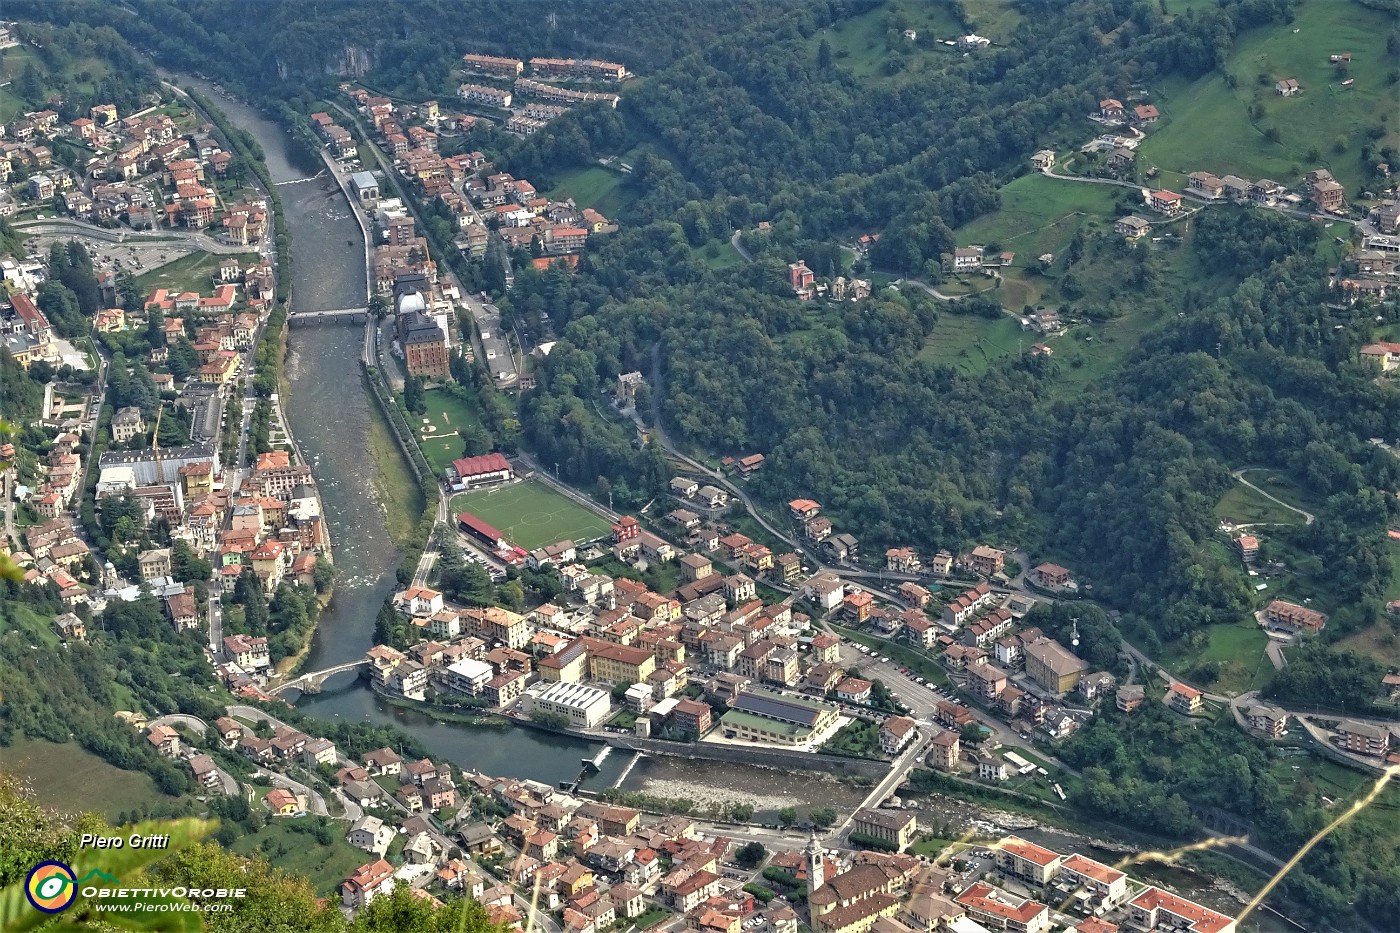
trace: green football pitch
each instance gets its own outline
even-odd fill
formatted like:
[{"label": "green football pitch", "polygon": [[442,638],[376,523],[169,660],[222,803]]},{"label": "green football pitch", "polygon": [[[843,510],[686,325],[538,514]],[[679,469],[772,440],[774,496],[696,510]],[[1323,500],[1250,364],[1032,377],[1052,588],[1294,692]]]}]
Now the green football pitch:
[{"label": "green football pitch", "polygon": [[470,512],[505,534],[510,541],[520,547],[529,550],[567,539],[577,542],[588,541],[608,534],[612,528],[609,521],[537,480],[526,480],[518,483],[459,494],[453,497],[451,504],[453,513]]}]

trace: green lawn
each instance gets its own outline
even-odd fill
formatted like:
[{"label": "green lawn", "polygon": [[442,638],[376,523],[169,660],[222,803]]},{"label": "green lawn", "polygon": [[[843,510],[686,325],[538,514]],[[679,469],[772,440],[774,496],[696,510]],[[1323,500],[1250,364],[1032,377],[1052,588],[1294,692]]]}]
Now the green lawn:
[{"label": "green lawn", "polygon": [[[1232,695],[1263,687],[1274,673],[1273,665],[1263,653],[1268,637],[1253,618],[1248,617],[1236,623],[1213,626],[1206,630],[1207,644],[1200,652],[1185,651],[1180,643],[1165,650],[1160,660],[1170,668],[1181,671],[1183,676],[1214,693]],[[1212,683],[1196,675],[1198,667],[1214,664],[1219,675]]]},{"label": "green lawn", "polygon": [[55,744],[41,740],[23,739],[4,749],[3,768],[22,777],[33,788],[39,803],[66,812],[91,810],[113,820],[123,811],[174,803],[176,799],[163,794],[146,774],[117,768],[75,743]]},{"label": "green lawn", "polygon": [[[312,833],[294,831],[290,818],[271,819],[259,832],[240,837],[232,846],[233,851],[246,856],[260,851],[270,863],[291,873],[307,877],[320,894],[332,894],[348,875],[373,858],[370,854],[349,844],[344,835],[349,824],[331,821],[332,844],[322,846]],[[295,823],[308,823],[317,818],[308,816],[297,819]]]},{"label": "green lawn", "polygon": [[[1237,41],[1224,67],[1235,83],[1232,89],[1219,71],[1192,82],[1168,80],[1153,98],[1166,119],[1139,149],[1144,161],[1178,173],[1202,170],[1251,178],[1269,177],[1286,184],[1294,183],[1299,172],[1314,167],[1306,157],[1312,148],[1352,195],[1364,179],[1358,153],[1369,128],[1379,126],[1384,115],[1393,113],[1395,88],[1385,82],[1395,60],[1386,50],[1386,37],[1393,29],[1393,15],[1346,0],[1308,0],[1297,7],[1294,20],[1249,31]],[[1304,89],[1300,95],[1284,99],[1275,93],[1273,82],[1286,77],[1296,78]],[[1327,60],[1330,53],[1352,53],[1351,68],[1343,75]],[[1398,142],[1393,119],[1376,147]],[[1263,118],[1252,121],[1248,109],[1256,103],[1264,109]],[[1263,132],[1273,127],[1280,133],[1279,143],[1268,142]],[[1332,148],[1343,137],[1347,147],[1340,154]],[[1343,78],[1355,79],[1352,87],[1341,87]]]},{"label": "green lawn", "polygon": [[[214,290],[213,277],[219,265],[227,256],[198,252],[193,252],[180,257],[165,265],[137,277],[136,282],[143,295],[147,295],[156,288],[164,288],[173,292],[194,291],[209,294]],[[259,258],[256,252],[236,255],[241,267],[254,263]]]},{"label": "green lawn", "polygon": [[[937,41],[956,37],[962,32],[949,4],[892,0],[873,9],[842,21],[834,28],[820,32],[811,39],[809,44],[814,54],[823,38],[830,44],[835,64],[858,78],[867,78],[877,74],[886,57],[894,50],[916,61],[937,55],[945,60],[952,60],[953,51]],[[916,30],[917,38],[913,43],[902,36],[903,27]],[[897,31],[893,28],[896,21],[904,25]]]},{"label": "green lawn", "polygon": [[1035,173],[1022,176],[1001,188],[1001,207],[996,211],[977,218],[955,231],[959,246],[995,244],[1002,251],[1015,252],[1014,268],[1032,268],[1043,253],[1063,254],[1077,230],[1086,227],[1111,228],[1117,214],[1116,205],[1125,190],[1111,186],[1086,184],[1053,179]]},{"label": "green lawn", "polygon": [[849,755],[855,757],[874,759],[885,758],[879,747],[879,726],[872,722],[857,718],[841,728],[821,747],[824,752]]},{"label": "green lawn", "polygon": [[[1315,493],[1305,487],[1288,474],[1277,470],[1265,468],[1249,468],[1243,476],[1256,486],[1292,506],[1315,513],[1319,510],[1321,503]],[[1289,512],[1296,519],[1303,519],[1297,513]]]},{"label": "green lawn", "polygon": [[1298,524],[1302,522],[1302,517],[1270,500],[1244,484],[1238,483],[1226,492],[1214,509],[1214,514],[1219,518],[1238,525],[1259,523],[1278,524]]},{"label": "green lawn", "polygon": [[610,532],[611,523],[599,515],[583,507],[540,481],[527,480],[506,486],[460,494],[453,497],[451,504],[453,512],[471,512],[504,533],[516,545],[528,550],[566,539],[581,542],[605,536]]},{"label": "green lawn", "polygon": [[732,247],[727,238],[723,237],[710,241],[697,250],[700,261],[710,269],[720,270],[742,265],[744,261],[741,255]]},{"label": "green lawn", "polygon": [[419,442],[425,456],[435,471],[442,472],[453,460],[463,456],[463,443],[456,430],[468,425],[482,425],[478,416],[467,403],[440,389],[429,389],[425,394],[426,411],[421,415],[404,414],[409,423],[419,434]]},{"label": "green lawn", "polygon": [[547,193],[551,199],[573,198],[579,209],[593,208],[612,220],[624,205],[626,199],[621,190],[623,174],[601,166],[573,169],[560,174],[556,186]]},{"label": "green lawn", "polygon": [[32,643],[53,646],[59,644],[59,638],[52,626],[52,616],[47,616],[26,605],[18,603],[9,603],[6,615],[0,615],[0,634],[12,628],[20,632]]},{"label": "green lawn", "polygon": [[993,362],[1026,351],[1042,338],[1032,333],[1022,331],[1018,321],[1010,316],[1002,316],[996,319],[967,315],[945,314],[941,315],[919,354],[921,358],[939,364],[951,366],[966,374],[975,375],[986,371]]}]

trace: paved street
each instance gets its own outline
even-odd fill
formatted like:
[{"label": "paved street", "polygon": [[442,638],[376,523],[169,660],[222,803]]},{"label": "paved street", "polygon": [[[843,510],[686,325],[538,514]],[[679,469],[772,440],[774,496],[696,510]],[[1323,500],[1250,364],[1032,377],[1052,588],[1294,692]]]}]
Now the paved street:
[{"label": "paved street", "polygon": [[[207,724],[203,720],[191,715],[183,714],[169,714],[150,721],[147,727],[161,725],[174,727],[183,726],[202,737],[206,735],[208,730]],[[240,784],[230,773],[221,768],[215,768],[220,780],[222,791],[225,796],[237,796],[240,792]]]}]

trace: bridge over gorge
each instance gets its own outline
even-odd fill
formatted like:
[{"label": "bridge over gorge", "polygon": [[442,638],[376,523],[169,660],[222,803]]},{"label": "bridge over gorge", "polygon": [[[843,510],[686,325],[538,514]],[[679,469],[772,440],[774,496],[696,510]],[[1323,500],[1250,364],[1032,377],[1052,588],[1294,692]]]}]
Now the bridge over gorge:
[{"label": "bridge over gorge", "polygon": [[358,323],[367,319],[370,311],[367,307],[349,307],[344,308],[309,311],[294,311],[289,314],[288,319],[289,323],[294,324],[311,323],[323,321],[331,322],[342,321],[349,323]]},{"label": "bridge over gorge", "polygon": [[304,693],[318,693],[325,681],[335,675],[367,666],[369,662],[369,658],[363,658],[355,661],[316,671],[303,674],[294,679],[282,684],[269,688],[269,692],[275,695],[290,689],[297,689]]}]

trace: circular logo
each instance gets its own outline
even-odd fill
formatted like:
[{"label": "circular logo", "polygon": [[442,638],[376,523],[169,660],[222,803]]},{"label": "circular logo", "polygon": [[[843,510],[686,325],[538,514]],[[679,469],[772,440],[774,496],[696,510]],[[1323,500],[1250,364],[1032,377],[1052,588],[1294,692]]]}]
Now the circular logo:
[{"label": "circular logo", "polygon": [[37,864],[26,878],[25,893],[29,903],[39,911],[52,914],[61,912],[71,905],[77,894],[76,878],[72,870],[65,864],[53,860]]}]

